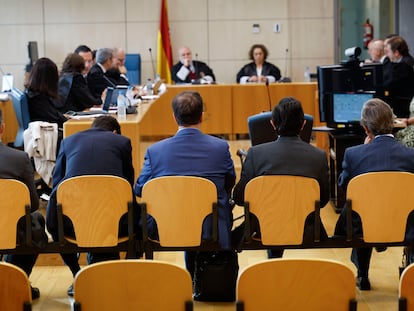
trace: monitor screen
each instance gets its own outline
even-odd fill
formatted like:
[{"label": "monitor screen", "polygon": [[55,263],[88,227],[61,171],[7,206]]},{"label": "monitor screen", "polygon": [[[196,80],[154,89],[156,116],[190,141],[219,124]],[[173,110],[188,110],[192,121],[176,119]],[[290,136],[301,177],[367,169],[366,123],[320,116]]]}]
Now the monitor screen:
[{"label": "monitor screen", "polygon": [[361,110],[365,102],[373,98],[374,93],[333,93],[333,121],[336,123],[359,123],[361,115]]}]

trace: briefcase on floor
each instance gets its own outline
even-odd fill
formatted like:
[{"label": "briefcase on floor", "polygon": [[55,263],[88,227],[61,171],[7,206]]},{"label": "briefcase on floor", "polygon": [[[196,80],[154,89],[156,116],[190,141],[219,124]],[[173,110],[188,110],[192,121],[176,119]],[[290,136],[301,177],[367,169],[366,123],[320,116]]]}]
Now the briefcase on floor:
[{"label": "briefcase on floor", "polygon": [[195,261],[195,268],[193,284],[194,300],[201,301],[228,302],[236,301],[235,300],[236,283],[239,269],[237,252],[233,251],[221,251],[217,252],[198,252]]}]

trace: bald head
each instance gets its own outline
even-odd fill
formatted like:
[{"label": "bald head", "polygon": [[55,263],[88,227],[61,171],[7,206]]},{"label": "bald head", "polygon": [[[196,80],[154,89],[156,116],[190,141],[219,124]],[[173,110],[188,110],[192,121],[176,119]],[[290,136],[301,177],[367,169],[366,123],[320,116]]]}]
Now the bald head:
[{"label": "bald head", "polygon": [[374,62],[381,62],[381,60],[384,55],[384,42],[385,41],[377,39],[379,40],[374,40],[369,43],[368,48],[368,54],[371,56],[371,60]]}]

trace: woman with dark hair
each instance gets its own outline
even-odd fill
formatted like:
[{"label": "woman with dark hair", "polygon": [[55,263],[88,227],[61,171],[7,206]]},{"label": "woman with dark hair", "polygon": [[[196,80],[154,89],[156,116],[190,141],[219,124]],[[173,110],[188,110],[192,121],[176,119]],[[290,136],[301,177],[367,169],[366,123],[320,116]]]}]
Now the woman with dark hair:
[{"label": "woman with dark hair", "polygon": [[85,68],[85,62],[82,56],[74,53],[70,53],[66,57],[62,66],[61,75],[59,79],[59,87],[58,91],[63,107],[61,112],[74,111],[82,111],[93,106],[97,106],[102,104],[102,99],[94,97],[89,90],[85,79],[82,74]]},{"label": "woman with dark hair", "polygon": [[45,121],[51,123],[57,123],[59,128],[63,128],[63,123],[68,119],[59,110],[62,106],[59,100],[58,93],[58,80],[59,78],[56,64],[48,58],[39,58],[36,62],[31,70],[27,85],[26,85],[30,118],[30,121]]},{"label": "woman with dark hair", "polygon": [[281,74],[279,68],[272,64],[266,61],[268,54],[268,50],[264,45],[260,44],[254,44],[250,49],[249,54],[249,58],[253,61],[247,64],[238,72],[237,77],[237,82],[241,84],[250,83],[266,82],[270,83],[278,81],[281,77]]}]

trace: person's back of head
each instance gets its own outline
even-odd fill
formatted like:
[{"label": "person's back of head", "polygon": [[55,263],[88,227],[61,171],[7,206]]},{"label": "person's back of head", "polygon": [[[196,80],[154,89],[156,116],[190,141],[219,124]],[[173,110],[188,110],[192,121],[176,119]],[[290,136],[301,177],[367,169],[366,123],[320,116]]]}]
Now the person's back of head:
[{"label": "person's back of head", "polygon": [[74,53],[79,54],[83,52],[83,53],[92,52],[92,51],[88,46],[84,45],[79,45],[74,51]]},{"label": "person's back of head", "polygon": [[69,53],[65,59],[62,66],[62,73],[72,73],[70,72],[82,73],[85,67],[85,62],[83,58],[83,57],[75,53]]},{"label": "person's back of head", "polygon": [[298,136],[304,124],[304,114],[301,102],[296,99],[292,97],[287,97],[280,100],[279,105],[275,106],[272,112],[272,119],[273,123],[277,130],[278,135],[285,136]]},{"label": "person's back of head", "polygon": [[113,50],[109,48],[100,48],[102,49],[98,49],[96,53],[96,62],[102,65],[108,61],[109,60],[113,61],[112,60],[113,56]]},{"label": "person's back of head", "polygon": [[201,123],[203,111],[203,101],[201,96],[198,92],[192,91],[187,91],[179,94],[175,96],[172,102],[172,106],[175,118],[178,125],[186,127],[187,126],[197,125],[197,124]]},{"label": "person's back of head", "polygon": [[121,130],[120,125],[116,118],[113,117],[108,115],[109,116],[102,116],[95,118],[91,126],[91,128],[96,128],[105,130],[117,133],[117,134],[121,134]]},{"label": "person's back of head", "polygon": [[393,123],[394,117],[393,112],[390,106],[379,98],[375,98],[367,101],[363,106],[361,113],[361,125],[367,128],[374,136],[377,135],[388,134],[392,133],[393,127]]},{"label": "person's back of head", "polygon": [[56,98],[58,97],[58,79],[59,79],[57,66],[53,61],[48,58],[44,57],[37,60],[34,65],[32,69],[26,86],[29,91],[36,92]]}]

